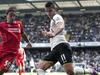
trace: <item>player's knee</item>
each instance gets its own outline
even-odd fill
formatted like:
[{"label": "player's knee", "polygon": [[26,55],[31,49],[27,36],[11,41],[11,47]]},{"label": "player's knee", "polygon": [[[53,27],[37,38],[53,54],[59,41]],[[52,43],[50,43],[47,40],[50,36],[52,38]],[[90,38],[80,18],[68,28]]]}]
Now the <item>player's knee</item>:
[{"label": "player's knee", "polygon": [[51,62],[47,61],[42,61],[38,64],[38,68],[44,70],[44,71],[48,69],[48,68],[52,66]]},{"label": "player's knee", "polygon": [[47,64],[43,61],[42,61],[38,63],[38,69],[41,70],[45,70],[45,65]]},{"label": "player's knee", "polygon": [[68,75],[74,75],[74,70],[72,64],[65,64],[64,67],[65,70]]},{"label": "player's knee", "polygon": [[65,72],[69,75],[74,75],[74,71],[71,69],[69,69]]}]

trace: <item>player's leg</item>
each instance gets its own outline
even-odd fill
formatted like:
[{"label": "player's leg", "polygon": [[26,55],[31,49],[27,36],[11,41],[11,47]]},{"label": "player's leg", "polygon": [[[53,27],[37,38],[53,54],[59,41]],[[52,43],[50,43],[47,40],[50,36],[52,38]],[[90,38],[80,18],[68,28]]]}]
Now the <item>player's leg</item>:
[{"label": "player's leg", "polygon": [[15,54],[11,53],[2,53],[2,55],[0,57],[0,75],[2,75],[6,72],[11,71],[12,67],[11,67],[14,60],[14,58]]},{"label": "player's leg", "polygon": [[3,71],[2,67],[1,69],[2,63],[2,58],[0,58],[0,75],[3,75],[5,71]]},{"label": "player's leg", "polygon": [[45,75],[45,71],[53,65],[55,64],[51,61],[42,60],[39,64],[38,66],[37,73],[38,71],[38,75]]},{"label": "player's leg", "polygon": [[56,57],[57,59],[56,54],[56,53],[57,52],[53,51],[51,52],[50,53],[50,54],[46,56],[43,60],[39,62],[37,72],[38,70],[38,75],[45,75],[45,70],[46,70],[52,66],[57,62]]},{"label": "player's leg", "polygon": [[[2,61],[3,57],[2,59],[3,55],[3,52],[1,50],[3,49],[0,49],[0,75],[3,75],[4,73],[4,72],[1,67],[2,65]],[[0,47],[2,47],[1,45]]]},{"label": "player's leg", "polygon": [[8,69],[7,66],[8,68],[7,63],[9,62],[6,62],[5,57],[2,56],[3,52],[0,57],[0,75],[2,75],[9,70]]},{"label": "player's leg", "polygon": [[74,72],[72,63],[67,63],[63,64],[63,66],[65,70],[68,75],[74,75]]},{"label": "player's leg", "polygon": [[61,64],[62,66],[63,64],[64,69],[68,75],[74,75],[73,65],[72,62],[72,54],[71,49],[69,45],[70,44],[62,43],[60,44],[59,44],[57,48],[59,49],[59,59],[58,59]]},{"label": "player's leg", "polygon": [[16,64],[19,68],[20,71],[24,72],[25,68],[25,62],[24,64],[25,60],[25,56],[26,58],[25,52],[23,48],[20,48],[18,51],[18,53],[16,59]]}]

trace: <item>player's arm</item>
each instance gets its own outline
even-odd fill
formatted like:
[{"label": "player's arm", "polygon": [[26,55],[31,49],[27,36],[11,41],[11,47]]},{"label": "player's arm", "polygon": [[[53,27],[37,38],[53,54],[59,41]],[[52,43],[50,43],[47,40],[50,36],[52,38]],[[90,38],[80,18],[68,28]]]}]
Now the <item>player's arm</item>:
[{"label": "player's arm", "polygon": [[23,38],[26,42],[27,44],[28,42],[27,47],[32,47],[31,42],[29,40],[29,38],[28,38],[26,33],[24,32],[23,27],[23,22],[21,21],[19,21],[21,25],[21,30],[22,40]]},{"label": "player's arm", "polygon": [[51,28],[51,31],[54,36],[60,33],[64,28],[64,22],[58,22],[53,28],[52,30]]},{"label": "player's arm", "polygon": [[24,31],[22,34],[22,38],[29,44],[26,46],[31,47],[32,47],[31,43],[28,38],[26,33]]},{"label": "player's arm", "polygon": [[64,28],[64,23],[63,22],[59,22],[53,27],[54,28],[50,30],[52,31],[48,31],[50,32],[44,31],[42,32],[44,36],[51,38],[55,36],[61,32]]}]

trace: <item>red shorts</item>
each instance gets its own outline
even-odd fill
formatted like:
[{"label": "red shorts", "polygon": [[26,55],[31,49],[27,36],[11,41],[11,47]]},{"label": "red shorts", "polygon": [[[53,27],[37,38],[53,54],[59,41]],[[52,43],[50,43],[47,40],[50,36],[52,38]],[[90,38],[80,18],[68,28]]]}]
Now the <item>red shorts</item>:
[{"label": "red shorts", "polygon": [[12,52],[7,52],[7,53],[3,51],[1,51],[0,54],[0,71],[2,71],[2,70],[6,72],[6,70],[7,72],[9,68],[12,63],[16,57],[17,54]]},{"label": "red shorts", "polygon": [[20,48],[18,51],[17,49],[16,52],[12,52],[16,50],[13,50],[12,50],[8,52],[4,51],[0,51],[0,71],[4,71],[5,72],[9,71],[9,68],[14,61],[16,60],[16,65],[18,66],[20,62],[22,66],[23,64],[24,66],[24,64],[23,60],[24,61],[23,57],[24,59],[24,53],[23,55],[24,51],[23,49],[22,52]]}]

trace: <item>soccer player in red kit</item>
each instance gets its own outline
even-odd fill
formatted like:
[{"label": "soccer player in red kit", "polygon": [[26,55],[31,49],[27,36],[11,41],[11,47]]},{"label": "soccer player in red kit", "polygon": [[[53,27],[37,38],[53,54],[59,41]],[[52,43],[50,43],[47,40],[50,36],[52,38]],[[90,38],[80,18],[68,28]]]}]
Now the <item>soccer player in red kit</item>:
[{"label": "soccer player in red kit", "polygon": [[11,7],[7,10],[6,15],[6,21],[5,22],[1,22],[0,25],[0,30],[2,37],[2,42],[3,40],[2,48],[4,49],[0,50],[0,75],[1,75],[5,72],[9,71],[10,69],[11,64],[15,61],[15,59],[19,58],[18,55],[19,55],[19,51],[21,38],[22,38],[28,43],[28,47],[32,47],[25,33],[26,32],[23,32],[22,22],[21,21],[17,21],[15,20],[16,16],[15,10],[17,9],[15,7]]}]

